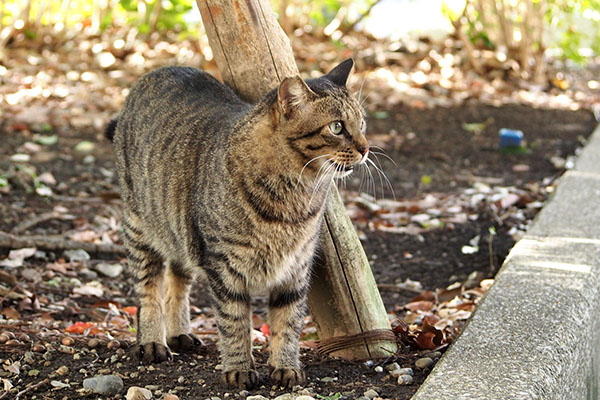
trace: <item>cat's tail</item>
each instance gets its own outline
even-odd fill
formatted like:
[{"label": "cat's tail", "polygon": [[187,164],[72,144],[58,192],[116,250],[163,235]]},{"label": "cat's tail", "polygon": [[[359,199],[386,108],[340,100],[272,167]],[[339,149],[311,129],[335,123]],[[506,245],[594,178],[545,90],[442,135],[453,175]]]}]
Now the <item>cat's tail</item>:
[{"label": "cat's tail", "polygon": [[115,119],[111,119],[105,130],[105,135],[108,140],[112,142],[113,142],[114,137],[116,130],[118,122],[118,118],[113,118]]}]

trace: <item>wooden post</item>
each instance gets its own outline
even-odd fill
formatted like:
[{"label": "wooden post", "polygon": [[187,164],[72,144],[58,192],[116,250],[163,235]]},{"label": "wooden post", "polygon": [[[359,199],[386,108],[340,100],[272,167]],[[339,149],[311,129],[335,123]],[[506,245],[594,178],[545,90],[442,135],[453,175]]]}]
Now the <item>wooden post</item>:
[{"label": "wooden post", "polygon": [[[321,257],[317,263],[308,302],[313,318],[317,325],[320,339],[351,335],[382,329],[390,329],[389,321],[366,257],[336,187],[332,185],[327,207],[321,242]],[[297,75],[298,71],[289,40],[279,25],[267,0],[197,0],[207,34],[217,65],[225,83],[231,87],[243,98],[250,101],[256,101],[286,77]],[[397,348],[395,341],[371,342],[364,340],[358,344],[336,351],[332,355],[354,359],[389,357]]]}]

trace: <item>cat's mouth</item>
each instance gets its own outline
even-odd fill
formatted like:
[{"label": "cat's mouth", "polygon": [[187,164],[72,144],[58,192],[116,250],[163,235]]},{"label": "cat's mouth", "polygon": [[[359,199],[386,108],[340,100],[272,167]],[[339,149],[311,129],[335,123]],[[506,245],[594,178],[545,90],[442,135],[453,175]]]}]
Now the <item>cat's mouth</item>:
[{"label": "cat's mouth", "polygon": [[334,162],[335,166],[336,177],[339,178],[344,177],[349,175],[353,172],[354,166],[352,165],[341,164],[336,162]]}]

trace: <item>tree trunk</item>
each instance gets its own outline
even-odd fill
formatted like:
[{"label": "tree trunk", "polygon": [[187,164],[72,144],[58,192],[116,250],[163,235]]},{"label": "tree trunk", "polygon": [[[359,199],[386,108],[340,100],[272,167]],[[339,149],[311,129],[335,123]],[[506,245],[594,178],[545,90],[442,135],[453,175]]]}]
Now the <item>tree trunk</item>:
[{"label": "tree trunk", "polygon": [[[359,334],[380,329],[390,329],[389,321],[366,257],[336,188],[332,186],[329,198],[321,240],[322,260],[317,264],[309,297],[309,305],[321,339]],[[255,101],[277,86],[283,78],[296,75],[298,71],[289,40],[279,25],[267,0],[197,0],[209,41],[218,67],[224,81],[246,100]],[[388,357],[398,349],[394,341],[369,343],[365,338],[364,343],[336,351],[333,355],[356,359]]]}]

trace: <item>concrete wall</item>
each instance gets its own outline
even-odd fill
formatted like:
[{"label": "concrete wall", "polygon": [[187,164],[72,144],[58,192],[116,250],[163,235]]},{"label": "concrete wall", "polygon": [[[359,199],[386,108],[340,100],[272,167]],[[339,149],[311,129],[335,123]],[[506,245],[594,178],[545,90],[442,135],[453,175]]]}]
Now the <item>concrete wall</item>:
[{"label": "concrete wall", "polygon": [[555,193],[537,217],[527,235],[515,245],[497,276],[494,284],[481,303],[462,333],[438,363],[413,399],[417,400],[468,399],[598,399],[600,381],[600,127],[598,127],[577,162],[575,169],[568,172],[562,177]]}]

